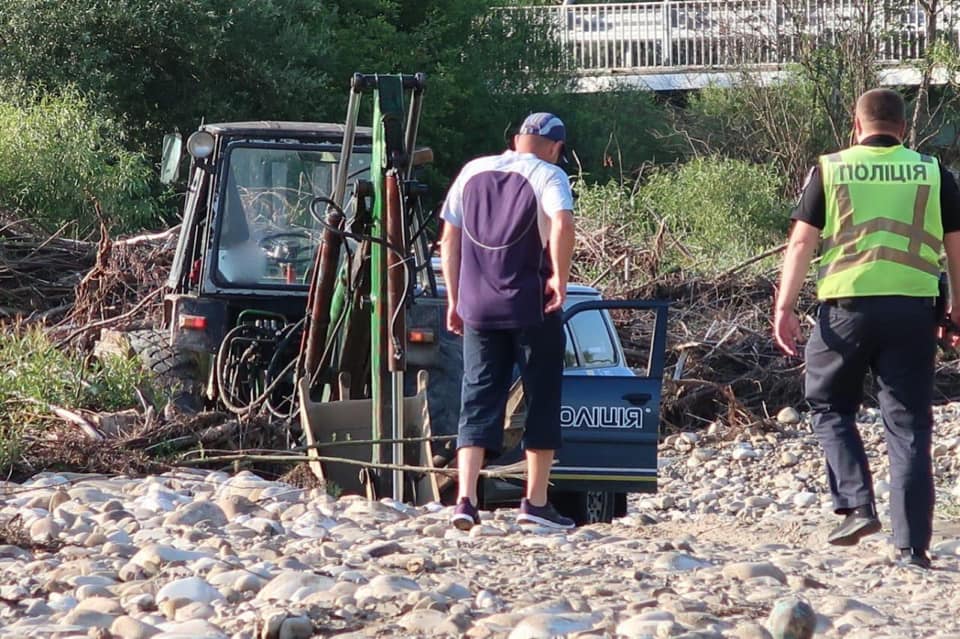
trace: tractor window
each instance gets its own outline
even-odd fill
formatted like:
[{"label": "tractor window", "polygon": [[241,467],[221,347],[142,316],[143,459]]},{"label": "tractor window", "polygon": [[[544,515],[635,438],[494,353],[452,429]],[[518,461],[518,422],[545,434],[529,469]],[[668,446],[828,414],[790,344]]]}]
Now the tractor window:
[{"label": "tractor window", "polygon": [[[309,205],[316,196],[333,194],[339,151],[274,146],[270,147],[237,146],[230,150],[224,169],[226,180],[220,216],[217,263],[219,277],[225,284],[248,287],[302,286],[307,285],[315,251],[324,230],[309,212]],[[352,155],[348,185],[357,178],[369,179],[370,154],[355,151]]]}]

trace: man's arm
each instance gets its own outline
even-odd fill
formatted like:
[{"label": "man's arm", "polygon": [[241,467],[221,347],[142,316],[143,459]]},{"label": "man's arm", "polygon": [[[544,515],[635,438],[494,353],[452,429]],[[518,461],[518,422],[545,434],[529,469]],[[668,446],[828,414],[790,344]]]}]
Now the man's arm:
[{"label": "man's arm", "polygon": [[457,334],[462,334],[462,320],[457,312],[457,306],[459,298],[460,265],[461,253],[461,229],[452,223],[448,222],[443,225],[443,231],[441,239],[441,267],[447,293],[448,307],[447,316],[448,330]]},{"label": "man's arm", "polygon": [[958,302],[960,302],[960,231],[946,233],[943,238],[944,248],[946,255],[946,262],[950,293],[949,298],[949,308],[952,310],[958,308]]},{"label": "man's arm", "polygon": [[781,349],[790,356],[797,356],[797,341],[801,338],[800,323],[795,311],[796,304],[814,254],[818,246],[820,237],[820,229],[805,222],[797,220],[794,224],[785,254],[780,284],[774,310],[774,336]]},{"label": "man's arm", "polygon": [[559,210],[550,219],[550,228],[549,251],[552,268],[552,275],[547,284],[548,299],[544,311],[550,313],[561,310],[565,301],[567,286],[569,279],[575,242],[575,225],[572,210]]}]

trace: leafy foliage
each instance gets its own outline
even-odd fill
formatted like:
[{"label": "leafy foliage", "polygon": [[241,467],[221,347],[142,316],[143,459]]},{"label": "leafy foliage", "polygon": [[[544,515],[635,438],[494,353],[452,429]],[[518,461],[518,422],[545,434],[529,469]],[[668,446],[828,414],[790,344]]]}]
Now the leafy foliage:
[{"label": "leafy foliage", "polygon": [[326,89],[324,70],[327,36],[324,3],[295,0],[0,0],[0,79],[16,79],[52,92],[72,83],[96,110],[110,110],[130,132],[130,142],[142,148],[159,146],[160,136],[173,127],[191,131],[201,119],[267,118],[279,115],[302,118],[313,112],[314,96]]},{"label": "leafy foliage", "polygon": [[782,240],[787,228],[788,206],[781,197],[783,177],[773,166],[717,157],[697,158],[676,167],[657,169],[640,191],[640,206],[667,222],[690,252],[709,265],[722,267],[755,254]]},{"label": "leafy foliage", "polygon": [[7,87],[1,90],[6,97],[0,100],[0,208],[30,214],[30,219],[48,232],[54,232],[61,226],[75,223],[77,232],[84,233],[97,223],[95,205],[99,205],[107,218],[119,223],[120,228],[138,228],[152,221],[158,207],[151,193],[152,170],[140,153],[130,152],[122,146],[123,132],[117,121],[90,108],[86,100],[73,91],[43,95]]},{"label": "leafy foliage", "polygon": [[[773,166],[720,157],[705,157],[680,164],[657,167],[631,186],[617,180],[581,186],[577,209],[582,233],[587,240],[583,247],[598,250],[607,260],[586,259],[576,264],[578,280],[591,281],[609,269],[610,260],[624,252],[633,253],[631,260],[650,277],[676,269],[707,276],[734,266],[782,242],[787,228],[789,204],[781,196],[783,178]],[[597,243],[608,243],[607,247],[593,247]]]}]

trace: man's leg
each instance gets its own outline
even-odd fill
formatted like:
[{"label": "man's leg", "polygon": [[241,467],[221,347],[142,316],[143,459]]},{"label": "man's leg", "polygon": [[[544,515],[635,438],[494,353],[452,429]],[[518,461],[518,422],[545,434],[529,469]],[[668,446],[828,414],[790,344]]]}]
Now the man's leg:
[{"label": "man's leg", "polygon": [[526,497],[529,502],[536,506],[543,506],[548,502],[547,493],[550,471],[554,457],[554,449],[540,450],[526,449],[525,453],[527,464],[527,478]]},{"label": "man's leg", "polygon": [[476,509],[478,498],[478,478],[486,450],[498,451],[502,445],[504,415],[509,382],[513,366],[513,342],[511,334],[506,331],[480,331],[465,325],[463,339],[463,356],[464,368],[458,438],[458,505],[452,521],[457,528],[466,529],[477,522]]},{"label": "man's leg", "polygon": [[[936,346],[932,305],[921,300],[901,300],[883,315],[887,339],[878,352],[874,362],[879,388],[878,397],[882,413],[890,465],[891,481],[890,507],[895,546],[900,549],[911,549],[924,554],[929,547],[932,534],[932,520],[935,500],[931,450],[933,421],[931,409],[934,379]],[[909,340],[903,338],[904,333],[911,335]]]},{"label": "man's leg", "polygon": [[864,446],[855,421],[856,412],[862,400],[862,386],[868,363],[868,354],[871,347],[866,315],[857,308],[847,309],[829,304],[821,304],[817,322],[806,347],[806,378],[805,393],[813,414],[814,431],[824,451],[829,485],[836,513],[847,515],[847,519],[830,533],[828,541],[838,545],[856,544],[862,536],[879,531],[880,525],[875,516],[872,479]]},{"label": "man's leg", "polygon": [[522,502],[518,521],[560,528],[572,528],[576,522],[561,515],[549,504],[547,495],[549,476],[555,452],[561,445],[560,409],[565,339],[561,317],[556,313],[547,317],[541,325],[517,333],[517,346],[527,410],[526,426],[523,440],[527,463],[527,480],[526,499]]},{"label": "man's leg", "polygon": [[458,476],[458,501],[466,496],[474,506],[478,503],[478,492],[477,488],[479,473],[483,464],[485,453],[485,448],[478,446],[465,446],[458,449],[457,454]]}]

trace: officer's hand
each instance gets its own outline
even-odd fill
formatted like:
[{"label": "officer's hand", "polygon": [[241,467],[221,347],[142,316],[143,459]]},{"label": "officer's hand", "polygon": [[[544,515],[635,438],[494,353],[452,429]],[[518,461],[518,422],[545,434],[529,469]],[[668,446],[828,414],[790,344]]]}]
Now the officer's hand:
[{"label": "officer's hand", "polygon": [[958,344],[960,344],[960,328],[953,319],[951,314],[952,308],[948,308],[943,319],[937,326],[937,340],[939,345],[945,350],[957,350]]},{"label": "officer's hand", "polygon": [[801,337],[801,329],[799,319],[796,314],[792,309],[787,310],[777,309],[775,311],[773,332],[775,340],[782,351],[790,356],[798,356],[798,351],[797,344]]},{"label": "officer's hand", "polygon": [[463,335],[463,323],[462,319],[457,312],[455,305],[448,305],[447,314],[447,329],[451,332],[457,335]]},{"label": "officer's hand", "polygon": [[544,312],[548,314],[561,310],[565,301],[566,295],[566,287],[563,285],[558,277],[554,276],[548,279],[546,283],[545,290],[546,302]]}]

